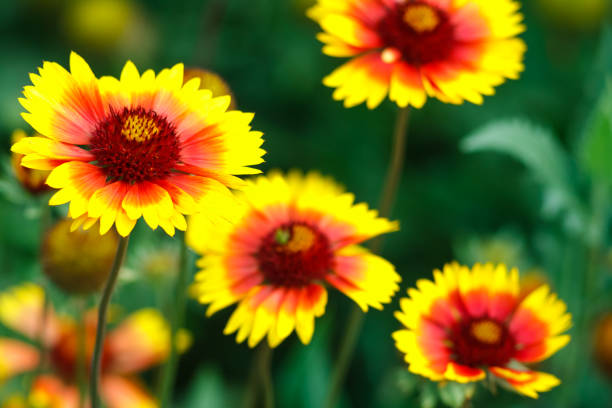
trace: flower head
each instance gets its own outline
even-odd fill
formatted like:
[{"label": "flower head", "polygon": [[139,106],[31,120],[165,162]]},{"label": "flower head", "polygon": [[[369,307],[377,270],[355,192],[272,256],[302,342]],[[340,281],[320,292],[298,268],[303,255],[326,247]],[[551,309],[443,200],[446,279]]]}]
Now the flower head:
[{"label": "flower head", "polygon": [[[44,293],[40,287],[33,284],[25,284],[0,293],[0,322],[33,341],[37,341],[40,337],[43,320],[45,325],[43,338],[48,354],[49,373],[35,378],[29,398],[35,406],[71,408],[78,408],[77,366],[79,345],[79,326],[71,316],[58,316],[51,307],[46,318],[42,319]],[[109,332],[102,354],[101,397],[108,408],[143,407],[156,407],[157,403],[140,382],[135,379],[136,374],[165,360],[170,351],[170,332],[168,324],[158,312],[152,309],[142,309],[130,315]],[[33,370],[38,366],[40,357],[38,348],[23,341],[0,337],[0,374],[3,379]],[[96,320],[94,310],[84,316],[86,361],[90,362],[96,333]],[[184,333],[179,339],[179,349],[184,350],[188,344]]]},{"label": "flower head", "polygon": [[236,175],[258,173],[251,166],[262,162],[261,133],[252,131],[249,124],[253,115],[236,111],[228,111],[230,96],[213,98],[210,90],[200,89],[198,78],[183,84],[183,65],[179,64],[156,75],[151,69],[140,75],[132,62],[126,64],[119,79],[108,77],[96,78],[85,61],[73,52],[70,58],[70,73],[56,63],[45,62],[39,73],[30,75],[33,85],[24,87],[24,97],[20,101],[28,112],[22,115],[42,136],[23,139],[12,147],[12,151],[23,154],[22,166],[51,171],[46,184],[59,190],[50,200],[51,205],[70,203],[69,216],[87,228],[100,221],[100,234],[106,233],[114,224],[120,235],[127,236],[141,216],[152,229],[160,226],[172,236],[176,228],[183,230],[187,227],[184,215],[202,211],[210,215],[231,196],[227,187],[239,187],[243,183]]},{"label": "flower head", "polygon": [[400,300],[401,311],[396,312],[395,316],[406,328],[393,334],[398,349],[403,352],[410,371],[436,381],[448,380],[466,383],[484,379],[487,371],[504,384],[527,396],[537,398],[537,393],[546,391],[559,384],[559,380],[552,375],[527,369],[523,364],[535,363],[546,359],[568,343],[571,337],[561,334],[571,326],[571,316],[567,314],[565,304],[555,296],[545,284],[521,300],[518,273],[516,269],[508,271],[505,265],[477,264],[471,269],[453,262],[444,266],[443,271],[434,270],[434,281],[418,280],[416,289],[408,290],[409,297]]},{"label": "flower head", "polygon": [[[46,180],[50,172],[45,170],[40,170],[32,169],[21,166],[21,162],[23,158],[23,155],[18,153],[13,152],[11,158],[11,164],[16,177],[24,189],[35,195],[44,193],[50,191],[50,187],[46,184]],[[23,130],[14,130],[12,137],[12,143],[16,143],[28,136]]]},{"label": "flower head", "polygon": [[519,3],[513,0],[349,0],[334,1],[318,0],[318,4],[309,10],[308,15],[319,23],[324,32],[317,37],[325,44],[323,51],[326,55],[353,58],[324,79],[325,85],[335,88],[334,99],[343,100],[346,107],[351,107],[366,101],[369,108],[377,107],[387,95],[401,107],[411,106],[421,108],[429,96],[447,103],[460,104],[465,100],[478,104],[482,103],[483,95],[494,94],[494,87],[508,79],[516,79],[523,68],[522,60],[526,47],[522,40],[515,37],[526,29],[521,23],[522,15],[518,13]]},{"label": "flower head", "polygon": [[118,235],[113,231],[102,236],[95,231],[90,230],[86,231],[81,229],[72,230],[72,220],[64,219],[55,224],[46,234],[42,246],[42,269],[46,276],[60,288],[67,293],[74,294],[88,294],[100,290],[106,281],[114,260],[119,240]]},{"label": "flower head", "polygon": [[273,348],[295,330],[303,344],[309,343],[314,331],[314,318],[324,314],[327,298],[326,283],[338,289],[352,299],[366,312],[370,306],[382,310],[382,303],[388,303],[398,288],[399,276],[389,262],[369,252],[358,244],[377,235],[396,230],[398,224],[381,218],[364,204],[354,204],[354,195],[346,193],[331,180],[314,173],[304,176],[296,171],[285,176],[276,173],[254,179],[242,193],[240,203],[230,214],[230,224],[212,225],[198,216],[192,217],[187,234],[188,243],[199,253],[205,256],[197,263],[202,269],[197,275],[191,291],[202,303],[208,304],[208,316],[232,304],[239,303],[225,329],[225,334],[238,333],[236,338],[239,343],[248,338],[248,346],[253,347],[267,335],[268,342]]}]

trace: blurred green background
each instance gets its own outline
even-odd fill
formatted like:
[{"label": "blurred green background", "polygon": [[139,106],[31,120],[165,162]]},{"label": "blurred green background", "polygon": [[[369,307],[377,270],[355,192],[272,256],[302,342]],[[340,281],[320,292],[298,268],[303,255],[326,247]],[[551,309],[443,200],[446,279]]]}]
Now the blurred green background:
[{"label": "blurred green background", "polygon": [[[527,407],[612,407],[612,381],[599,368],[593,352],[594,329],[601,316],[612,311],[612,256],[609,231],[612,197],[612,90],[606,84],[612,74],[612,29],[608,27],[607,0],[533,0],[523,5],[528,30],[523,36],[528,45],[526,69],[520,80],[504,84],[481,106],[449,106],[431,99],[422,110],[412,112],[406,164],[393,218],[401,220],[401,231],[388,236],[384,253],[403,276],[402,293],[419,278],[430,278],[432,270],[455,258],[462,262],[504,261],[551,283],[574,315],[573,342],[540,368],[560,377],[564,383],[535,402],[502,390],[495,396],[480,387],[474,406]],[[140,69],[160,69],[178,63],[217,71],[231,85],[240,110],[255,112],[254,128],[265,133],[266,162],[262,169],[317,169],[341,182],[361,200],[376,206],[387,164],[396,106],[388,101],[373,112],[362,106],[348,110],[333,99],[320,80],[342,61],[322,55],[315,35],[319,30],[303,13],[313,0],[249,0],[131,1],[5,0],[0,3],[0,135],[5,165],[9,162],[10,135],[15,128],[27,129],[17,99],[29,76],[45,59],[67,65],[70,50],[75,50],[89,62],[97,75],[118,75],[126,59],[132,59]],[[432,407],[453,404],[453,391],[408,374],[389,334],[400,327],[392,316],[400,296],[382,312],[369,312],[342,398],[342,407]],[[186,326],[194,335],[194,345],[181,360],[177,389],[177,407],[237,407],[250,369],[251,350],[221,333],[230,309],[206,320],[203,307],[193,302],[189,306]],[[293,335],[274,352],[273,367],[279,407],[318,407],[323,399],[345,321],[352,307],[348,299],[334,292],[330,298],[325,316],[317,320],[313,343],[305,348]],[[38,261],[40,199],[31,199],[17,187],[8,164],[2,174],[0,206],[0,287],[28,280],[41,281]],[[163,259],[152,259],[160,244],[171,261],[177,250],[176,243],[162,234],[140,227],[128,253],[127,270],[114,301],[129,310],[152,305],[163,307],[169,295],[162,290],[172,280],[172,271],[150,275]],[[479,131],[483,125],[499,120],[503,123]],[[10,384],[0,389],[0,398],[8,392]],[[474,133],[473,143],[461,142]],[[58,208],[54,214],[58,218],[66,209]],[[154,385],[156,371],[147,376]],[[502,122],[512,118],[522,118],[517,122]]]}]

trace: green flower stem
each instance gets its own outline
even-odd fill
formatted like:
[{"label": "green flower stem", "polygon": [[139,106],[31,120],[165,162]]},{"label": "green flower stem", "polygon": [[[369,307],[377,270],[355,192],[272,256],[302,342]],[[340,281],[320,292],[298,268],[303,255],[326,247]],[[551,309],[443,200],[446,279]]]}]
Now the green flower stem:
[{"label": "green flower stem", "polygon": [[179,269],[174,292],[174,301],[170,310],[170,351],[168,359],[162,371],[160,397],[161,407],[170,407],[178,364],[177,335],[184,322],[187,299],[187,287],[190,269],[189,254],[184,234],[182,234],[179,265]]},{"label": "green flower stem", "polygon": [[273,383],[271,375],[271,370],[272,350],[267,343],[263,343],[260,347],[261,351],[258,367],[259,375],[261,379],[264,401],[264,408],[274,408],[274,392]]},{"label": "green flower stem", "polygon": [[113,265],[105,286],[99,306],[98,311],[97,330],[94,350],[92,358],[90,380],[91,404],[92,408],[100,408],[100,403],[99,390],[100,366],[104,340],[108,309],[110,302],[117,280],[122,263],[123,264],[129,241],[129,236],[120,239]]},{"label": "green flower stem", "polygon": [[257,406],[260,387],[263,394],[263,406],[266,408],[274,408],[274,391],[271,373],[272,350],[265,341],[258,347],[253,359],[247,389],[243,405],[244,408],[252,408]]},{"label": "green flower stem", "polygon": [[[393,143],[391,151],[391,159],[385,179],[384,186],[379,205],[379,213],[381,217],[389,217],[396,197],[401,177],[405,156],[407,131],[408,127],[410,107],[399,109],[393,134]],[[360,307],[354,306],[349,318],[339,350],[339,355],[336,361],[329,390],[324,404],[324,408],[334,408],[338,402],[349,366],[352,359],[363,324],[364,315]],[[371,252],[378,253],[383,247],[383,237],[377,237],[371,241],[370,246]]]}]

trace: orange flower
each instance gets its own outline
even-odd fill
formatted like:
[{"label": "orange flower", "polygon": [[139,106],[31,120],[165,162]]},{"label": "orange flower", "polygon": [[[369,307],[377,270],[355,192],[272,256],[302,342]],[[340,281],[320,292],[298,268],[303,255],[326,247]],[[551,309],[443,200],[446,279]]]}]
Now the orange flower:
[{"label": "orange flower", "polygon": [[[130,315],[108,334],[103,351],[101,383],[101,398],[108,408],[131,408],[158,407],[155,399],[135,377],[137,373],[164,361],[169,353],[170,343],[170,334],[168,325],[157,310],[143,309]],[[78,404],[78,390],[76,382],[79,342],[77,322],[68,316],[58,317],[51,308],[46,318],[44,339],[48,353],[51,374],[40,376],[35,379],[30,396],[32,401],[46,401],[46,406],[61,408],[76,408]],[[34,341],[38,340],[42,324],[43,290],[34,284],[25,284],[0,294],[0,322]],[[5,378],[33,370],[39,363],[39,353],[36,348],[23,342],[6,338],[0,338],[0,374]],[[85,362],[90,363],[95,338],[96,326],[95,313],[92,311],[85,316]],[[184,349],[186,345],[184,341],[179,346]]]},{"label": "orange flower", "polygon": [[320,24],[323,31],[318,37],[325,45],[323,51],[326,55],[353,58],[323,80],[325,85],[335,88],[334,99],[343,100],[346,107],[351,107],[366,101],[369,108],[377,107],[387,95],[401,107],[411,105],[419,109],[425,104],[427,97],[434,97],[446,103],[460,104],[465,100],[478,104],[483,103],[483,95],[492,95],[495,87],[507,79],[516,79],[523,68],[522,60],[526,47],[523,41],[515,37],[525,30],[519,10],[519,3],[513,0],[318,0],[318,4],[309,10],[308,15]]},{"label": "orange flower", "polygon": [[183,65],[179,64],[156,75],[151,69],[140,74],[132,62],[127,62],[119,79],[108,77],[97,78],[83,59],[73,52],[70,58],[70,73],[56,63],[45,62],[37,74],[31,74],[32,86],[26,86],[21,103],[28,112],[21,116],[44,137],[28,137],[13,145],[12,151],[25,155],[21,163],[25,167],[51,171],[46,184],[59,190],[50,200],[50,205],[70,203],[69,216],[87,229],[100,220],[100,233],[104,235],[114,224],[120,235],[127,236],[141,216],[153,230],[160,226],[170,235],[186,228],[185,214],[203,212],[210,215],[231,197],[226,187],[239,187],[243,183],[236,175],[259,173],[250,166],[262,163],[261,133],[251,131],[250,123],[254,115],[235,111],[228,111],[230,96],[213,98],[210,90],[201,89],[198,78],[183,84]]},{"label": "orange flower", "polygon": [[487,371],[504,384],[525,395],[536,398],[539,392],[547,391],[561,382],[550,374],[530,370],[521,364],[535,363],[546,359],[568,343],[571,337],[562,334],[571,326],[571,316],[567,314],[565,304],[552,293],[547,285],[541,286],[523,299],[518,298],[520,293],[518,271],[514,269],[508,271],[505,265],[477,264],[471,269],[453,262],[444,266],[443,271],[434,270],[434,281],[418,280],[416,289],[409,289],[408,297],[400,300],[401,311],[396,312],[395,316],[406,328],[392,334],[398,349],[403,352],[410,371],[436,381],[450,380],[465,383],[484,379]]}]

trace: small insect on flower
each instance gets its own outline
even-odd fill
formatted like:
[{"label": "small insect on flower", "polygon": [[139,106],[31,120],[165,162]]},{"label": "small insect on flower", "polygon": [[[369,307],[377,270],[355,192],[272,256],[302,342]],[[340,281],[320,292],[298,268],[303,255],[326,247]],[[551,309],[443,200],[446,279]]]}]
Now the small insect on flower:
[{"label": "small insect on flower", "polygon": [[555,377],[546,373],[534,371],[522,365],[543,361],[569,342],[570,336],[561,334],[571,327],[571,317],[566,311],[566,305],[550,292],[548,285],[543,285],[529,294],[526,298],[520,299],[519,275],[517,269],[507,270],[506,265],[476,264],[472,269],[455,263],[444,265],[443,271],[434,270],[434,282],[427,280],[418,280],[416,289],[408,289],[408,297],[400,300],[401,311],[396,312],[394,316],[407,328],[393,333],[397,348],[404,353],[410,371],[436,381],[448,380],[463,383],[478,381],[484,379],[487,372],[505,386],[530,397],[537,398],[539,392],[547,391],[561,382]]},{"label": "small insect on flower", "polygon": [[228,188],[240,187],[243,183],[236,175],[259,173],[250,166],[262,163],[261,133],[252,131],[249,125],[254,115],[237,111],[227,111],[230,101],[229,95],[213,98],[210,90],[200,89],[200,80],[195,78],[183,84],[183,64],[162,70],[157,76],[151,69],[140,75],[132,62],[126,63],[119,80],[112,77],[96,78],[87,63],[73,52],[70,57],[70,73],[56,63],[45,62],[37,74],[31,74],[32,86],[26,86],[20,102],[28,112],[21,116],[43,136],[26,138],[13,145],[12,150],[25,155],[21,163],[25,167],[51,171],[46,184],[59,190],[50,200],[50,205],[69,203],[69,216],[87,229],[100,220],[100,234],[105,234],[114,224],[120,235],[127,236],[141,216],[153,230],[160,226],[170,235],[187,227],[184,215],[201,211],[212,216],[221,203],[232,198]]},{"label": "small insect on flower", "polygon": [[419,109],[425,104],[427,97],[434,97],[445,103],[461,104],[464,100],[477,104],[483,103],[483,95],[494,95],[494,88],[508,79],[517,79],[523,68],[523,56],[526,49],[525,42],[515,37],[525,30],[516,0],[344,0],[334,1],[318,0],[317,4],[308,11],[308,15],[320,25],[324,32],[317,36],[325,45],[322,52],[335,57],[353,58],[324,79],[325,85],[336,89],[332,97],[337,100],[343,100],[347,108],[366,102],[370,109],[377,107],[387,95],[401,107],[412,106]]},{"label": "small insect on flower", "polygon": [[[50,308],[45,319],[42,318],[44,293],[41,287],[33,284],[24,284],[0,293],[0,323],[34,341],[43,340],[46,346],[49,369],[43,375],[36,374],[29,397],[34,406],[72,408],[77,408],[79,399],[78,385],[79,337],[80,330],[76,320],[70,316],[59,316]],[[151,309],[142,309],[129,315],[110,332],[104,345],[101,381],[101,397],[108,408],[145,407],[158,407],[157,403],[136,376],[140,372],[160,363],[167,358],[170,348],[170,328],[158,311]],[[39,349],[29,343],[0,336],[0,381],[27,372],[32,372],[38,367],[40,359]],[[87,364],[91,359],[96,330],[95,310],[84,316],[84,341],[86,353],[84,360]],[[183,331],[177,339],[179,350],[184,351],[189,345],[189,336]],[[48,405],[33,403],[39,401],[54,402]]]},{"label": "small insect on flower", "polygon": [[[32,194],[37,195],[45,193],[52,189],[46,184],[46,180],[50,172],[45,170],[39,170],[22,167],[21,162],[24,156],[21,154],[13,152],[11,156],[11,163],[15,176],[23,188]],[[27,137],[27,134],[22,130],[15,130],[12,135],[12,143],[14,144]]]},{"label": "small insect on flower", "polygon": [[398,224],[379,217],[376,211],[368,209],[366,204],[354,204],[354,195],[345,192],[335,182],[316,173],[305,175],[294,171],[286,176],[275,173],[252,180],[241,194],[239,202],[229,217],[231,222],[213,226],[200,216],[191,217],[187,237],[188,243],[204,257],[197,264],[202,269],[197,275],[191,291],[203,304],[209,304],[207,316],[235,303],[239,303],[225,327],[225,334],[237,333],[236,339],[239,344],[248,338],[248,346],[253,347],[267,335],[269,345],[274,348],[295,330],[302,343],[309,344],[314,331],[314,319],[324,314],[327,298],[326,283],[336,288],[355,301],[365,313],[369,307],[382,309],[384,303],[388,303],[398,289],[399,276],[389,262],[369,252],[358,244],[378,235],[397,230]]}]

